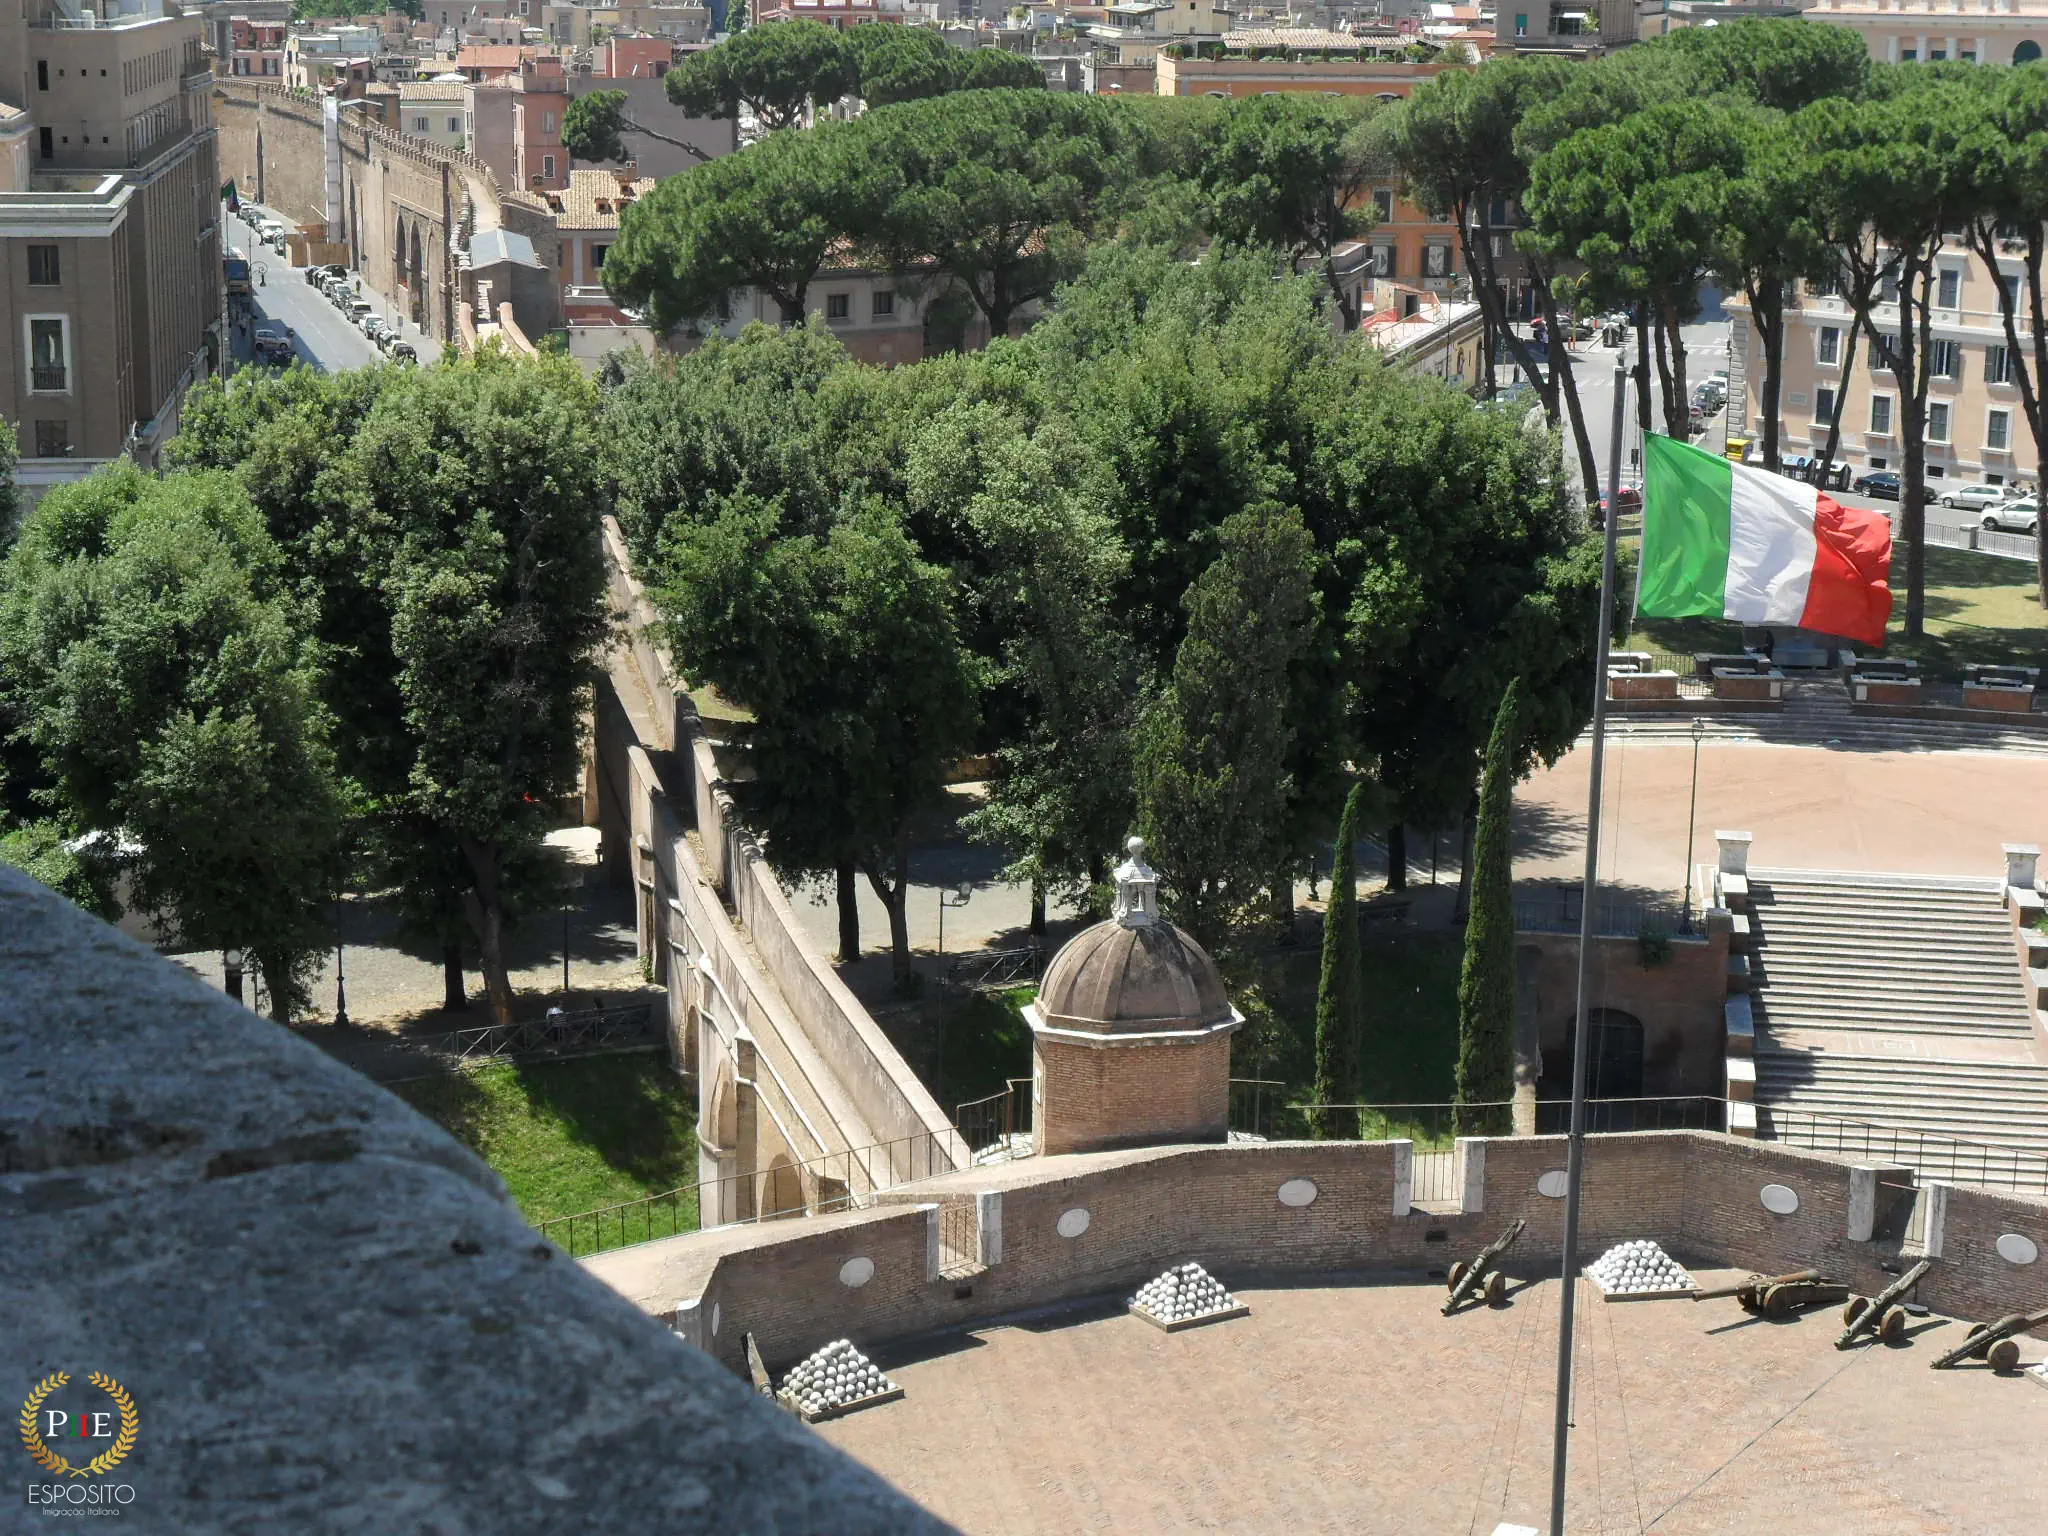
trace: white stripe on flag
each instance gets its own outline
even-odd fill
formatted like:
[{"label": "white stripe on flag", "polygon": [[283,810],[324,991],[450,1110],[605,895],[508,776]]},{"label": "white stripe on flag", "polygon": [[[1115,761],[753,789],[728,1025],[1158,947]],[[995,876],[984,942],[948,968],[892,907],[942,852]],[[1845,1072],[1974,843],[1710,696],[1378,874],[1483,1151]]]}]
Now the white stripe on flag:
[{"label": "white stripe on flag", "polygon": [[1818,492],[1814,486],[1738,465],[1734,467],[1731,495],[1730,550],[1724,594],[1724,616],[1730,619],[1753,624],[1797,624],[1804,612],[1817,554],[1815,527]]}]

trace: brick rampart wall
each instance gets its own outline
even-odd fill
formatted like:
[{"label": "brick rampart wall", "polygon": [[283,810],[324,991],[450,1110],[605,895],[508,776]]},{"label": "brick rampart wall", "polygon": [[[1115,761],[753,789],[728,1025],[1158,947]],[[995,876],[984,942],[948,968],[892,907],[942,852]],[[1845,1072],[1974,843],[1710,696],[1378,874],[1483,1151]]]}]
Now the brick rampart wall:
[{"label": "brick rampart wall", "polygon": [[[781,1366],[834,1336],[866,1342],[987,1318],[1067,1298],[1125,1289],[1174,1263],[1198,1259],[1226,1278],[1254,1273],[1445,1268],[1521,1217],[1529,1223],[1509,1267],[1539,1273],[1559,1261],[1564,1203],[1537,1191],[1541,1174],[1564,1166],[1563,1137],[1487,1139],[1480,1209],[1459,1214],[1393,1213],[1398,1143],[1279,1143],[1169,1148],[1030,1160],[957,1174],[899,1191],[871,1212],[812,1221],[707,1232],[598,1256],[585,1265],[645,1309],[663,1315],[696,1301],[704,1344],[732,1365],[751,1330],[771,1366]],[[1890,1279],[1878,1262],[1898,1260],[1899,1241],[1853,1242],[1846,1237],[1851,1164],[1814,1154],[1694,1131],[1590,1137],[1586,1157],[1580,1252],[1588,1262],[1614,1242],[1650,1236],[1687,1261],[1782,1272],[1818,1264],[1868,1293]],[[2039,1305],[2040,1275],[1995,1255],[1999,1233],[2023,1232],[2048,1253],[2048,1200],[1957,1188],[1948,1190],[1941,1258],[1920,1293],[1937,1310],[1974,1319]],[[1000,1192],[1001,1260],[968,1280],[926,1280],[929,1205]],[[1764,1210],[1758,1194],[1765,1183],[1786,1184],[1801,1197],[1797,1212],[1781,1217]],[[1314,1180],[1320,1193],[1308,1207],[1282,1206],[1278,1187],[1294,1177]],[[839,1282],[840,1266],[854,1256],[873,1259],[876,1278],[856,1290]],[[1087,1231],[1070,1239],[1057,1232],[1062,1212],[1087,1209]]]}]

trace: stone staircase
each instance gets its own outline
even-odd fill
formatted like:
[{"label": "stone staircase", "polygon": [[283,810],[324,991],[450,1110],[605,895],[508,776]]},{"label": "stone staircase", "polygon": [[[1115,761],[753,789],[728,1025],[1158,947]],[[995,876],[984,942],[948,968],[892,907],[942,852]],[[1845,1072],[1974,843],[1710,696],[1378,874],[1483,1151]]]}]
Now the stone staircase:
[{"label": "stone staircase", "polygon": [[2018,962],[2003,882],[1757,870],[1747,875],[1748,976],[1754,1024],[1754,1100],[1761,1111],[1778,1111],[1786,1139],[1799,1140],[1800,1112],[2048,1154],[2048,1065],[2039,1049],[2029,975]]},{"label": "stone staircase", "polygon": [[[1790,681],[1782,712],[1701,714],[1707,744],[1822,747],[1866,751],[1971,751],[2048,757],[2048,715],[2029,716],[2030,725],[1988,720],[1918,719],[1854,713],[1841,681],[1831,676]],[[1608,738],[1646,745],[1691,744],[1695,715],[1681,706],[1669,712],[1611,714],[1607,723]]]}]

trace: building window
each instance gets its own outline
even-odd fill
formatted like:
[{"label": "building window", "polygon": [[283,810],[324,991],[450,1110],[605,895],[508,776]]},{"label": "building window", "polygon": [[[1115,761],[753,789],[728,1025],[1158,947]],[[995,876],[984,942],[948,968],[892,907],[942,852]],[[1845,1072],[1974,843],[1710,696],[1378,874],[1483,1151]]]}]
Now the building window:
[{"label": "building window", "polygon": [[1945,402],[1929,402],[1927,409],[1927,438],[1929,442],[1946,443],[1949,439],[1950,417],[1950,406]]},{"label": "building window", "polygon": [[1392,278],[1395,270],[1395,247],[1389,244],[1372,247],[1372,272],[1374,276],[1382,278]]},{"label": "building window", "polygon": [[1988,412],[1985,445],[1987,450],[2001,452],[2008,451],[2009,445],[2010,412],[2004,409],[1993,409]]},{"label": "building window", "polygon": [[1940,269],[1938,278],[1936,307],[1944,309],[1953,309],[1959,306],[1961,273],[1959,269],[1947,267]]},{"label": "building window", "polygon": [[1929,357],[1931,374],[1936,377],[1953,380],[1961,374],[1961,348],[1958,342],[1937,340],[1930,343]]},{"label": "building window", "polygon": [[844,293],[828,294],[826,314],[827,320],[844,320],[848,318],[850,309],[849,295]]},{"label": "building window", "polygon": [[447,131],[452,134],[460,134],[462,127],[462,120],[459,116],[451,115],[447,119]]},{"label": "building window", "polygon": [[69,351],[66,319],[60,316],[26,316],[25,320],[28,342],[31,393],[69,393],[68,367]]},{"label": "building window", "polygon": [[1393,194],[1391,189],[1382,189],[1374,190],[1373,196],[1377,220],[1383,224],[1391,222],[1393,215]]},{"label": "building window", "polygon": [[872,308],[872,317],[881,318],[893,316],[895,295],[892,291],[878,292],[873,295]]},{"label": "building window", "polygon": [[1816,388],[1815,397],[1814,420],[1818,422],[1829,422],[1833,420],[1836,396],[1835,389],[1825,386]]},{"label": "building window", "polygon": [[48,91],[50,87],[49,66],[47,60],[38,59],[36,65],[37,87],[39,91]]},{"label": "building window", "polygon": [[1892,410],[1892,397],[1884,395],[1873,395],[1871,399],[1869,432],[1875,435],[1887,435],[1891,434]]},{"label": "building window", "polygon": [[415,132],[424,134],[429,131],[429,119],[423,115],[415,118]]},{"label": "building window", "polygon": [[602,270],[609,247],[602,244],[592,244],[591,249],[591,265],[593,270]]},{"label": "building window", "polygon": [[1517,13],[1514,17],[1515,38],[1526,38],[1528,34],[1528,17],[1526,13]]},{"label": "building window", "polygon": [[1947,58],[1947,52],[1945,48],[1940,49],[1930,49],[1929,54],[1929,61],[1934,62],[1945,61]]},{"label": "building window", "polygon": [[555,174],[555,156],[545,154],[542,158],[542,175],[546,178],[553,178]]},{"label": "building window", "polygon": [[38,128],[38,140],[39,154],[42,159],[47,160],[54,156],[54,147],[53,130],[47,126]]},{"label": "building window", "polygon": [[71,450],[68,421],[38,419],[35,423],[35,456],[46,458],[68,456]]},{"label": "building window", "polygon": [[1879,303],[1884,304],[1897,304],[1899,295],[1899,285],[1896,272],[1888,272],[1880,280]]},{"label": "building window", "polygon": [[552,137],[556,130],[555,115],[551,112],[543,112],[542,117],[542,132],[544,137]]},{"label": "building window", "polygon": [[2002,274],[1999,278],[2005,306],[2017,315],[2020,309],[2020,276],[2011,274]]},{"label": "building window", "polygon": [[2011,354],[2004,344],[1988,345],[1985,351],[1985,383],[1996,385],[2012,383]]},{"label": "building window", "polygon": [[1838,365],[1841,335],[1840,327],[1824,326],[1819,329],[1818,338],[1818,362],[1823,365]]},{"label": "building window", "polygon": [[1918,52],[1917,48],[1906,48],[1901,50],[1901,62],[1915,62],[1918,58]]},{"label": "building window", "polygon": [[60,247],[53,245],[31,245],[27,247],[28,261],[28,283],[34,286],[59,286],[61,282]]}]

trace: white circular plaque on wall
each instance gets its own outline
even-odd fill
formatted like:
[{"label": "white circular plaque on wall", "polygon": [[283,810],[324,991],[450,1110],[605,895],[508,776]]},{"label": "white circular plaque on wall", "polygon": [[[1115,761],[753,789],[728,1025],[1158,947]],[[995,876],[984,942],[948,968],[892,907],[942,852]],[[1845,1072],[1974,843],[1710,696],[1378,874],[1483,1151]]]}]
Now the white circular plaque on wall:
[{"label": "white circular plaque on wall", "polygon": [[865,1256],[856,1256],[845,1261],[840,1268],[838,1276],[841,1284],[849,1288],[861,1288],[873,1278],[875,1267],[872,1259]]},{"label": "white circular plaque on wall", "polygon": [[719,1330],[720,1322],[720,1308],[718,1303],[714,1303],[710,1324],[711,1335],[716,1336]]},{"label": "white circular plaque on wall", "polygon": [[2020,1233],[2004,1233],[1996,1241],[1996,1251],[2003,1260],[2016,1265],[2029,1265],[2035,1262],[2039,1256],[2038,1245],[2030,1238]]},{"label": "white circular plaque on wall", "polygon": [[1312,1180],[1305,1178],[1295,1178],[1284,1182],[1277,1191],[1277,1197],[1280,1203],[1286,1206],[1299,1208],[1308,1206],[1317,1199],[1319,1192],[1318,1187]]},{"label": "white circular plaque on wall", "polygon": [[1563,1198],[1568,1193],[1569,1173],[1562,1169],[1553,1169],[1541,1174],[1537,1182],[1537,1191],[1542,1196],[1555,1199]]},{"label": "white circular plaque on wall", "polygon": [[1077,1238],[1088,1230],[1091,1219],[1090,1212],[1084,1208],[1076,1207],[1064,1211],[1057,1220],[1056,1229],[1060,1236],[1071,1239]]},{"label": "white circular plaque on wall", "polygon": [[1797,1192],[1788,1186],[1774,1183],[1763,1186],[1760,1192],[1760,1201],[1766,1210],[1777,1215],[1791,1215],[1799,1209],[1800,1201]]}]

